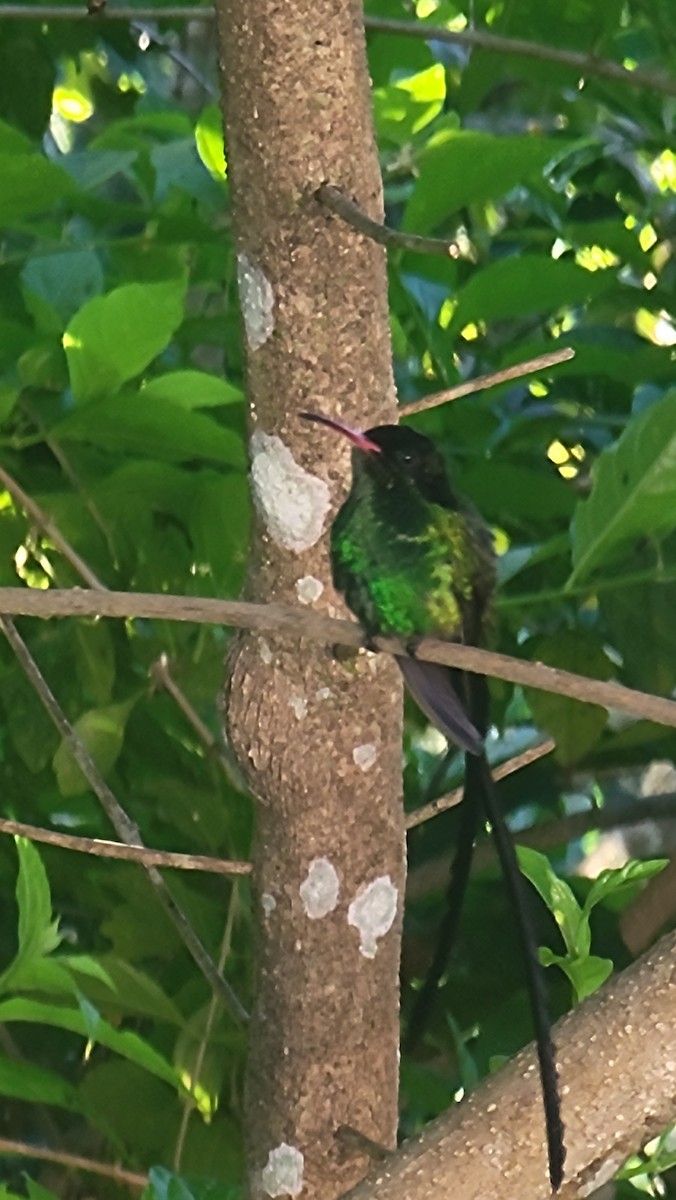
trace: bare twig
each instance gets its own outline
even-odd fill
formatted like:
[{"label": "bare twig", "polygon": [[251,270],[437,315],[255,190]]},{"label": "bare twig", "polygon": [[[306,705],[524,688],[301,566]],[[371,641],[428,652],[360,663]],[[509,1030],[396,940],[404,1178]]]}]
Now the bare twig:
[{"label": "bare twig", "polygon": [[[228,625],[361,649],[366,649],[363,631],[356,622],[337,620],[291,606],[277,604],[261,605],[246,602],[160,594],[113,592],[88,592],[80,588],[65,589],[0,588],[0,613],[46,618],[95,616],[157,619]],[[676,702],[615,683],[595,679],[538,663],[529,662],[475,647],[425,638],[416,648],[416,657],[423,661],[436,662],[624,712],[633,716],[676,728]],[[374,643],[378,651],[406,657],[411,651],[405,639],[377,638]]]},{"label": "bare twig", "polygon": [[231,772],[226,758],[218,740],[202,720],[183,692],[176,683],[171,673],[169,660],[166,653],[162,653],[149,669],[149,675],[153,681],[163,687],[171,696],[195,732],[208,753],[217,761],[227,779],[231,779]]},{"label": "bare twig", "polygon": [[[579,75],[606,78],[633,88],[644,88],[669,95],[676,95],[676,83],[661,72],[657,74],[646,70],[631,70],[618,63],[592,55],[519,39],[510,38],[477,29],[453,30],[421,22],[404,21],[367,15],[364,22],[366,29],[372,32],[411,37],[478,48],[495,52],[553,62],[576,71]],[[183,5],[159,7],[106,6],[100,13],[91,13],[85,5],[9,3],[0,5],[0,18],[46,21],[53,20],[84,20],[97,25],[110,21],[210,21],[214,19],[213,6]]]},{"label": "bare twig", "polygon": [[50,1162],[72,1169],[84,1171],[114,1180],[118,1183],[141,1189],[148,1186],[148,1176],[130,1171],[116,1165],[96,1161],[66,1152],[35,1145],[21,1141],[0,1137],[0,1154],[15,1155],[31,1159]]},{"label": "bare twig", "polygon": [[459,252],[456,244],[447,240],[427,237],[405,232],[380,223],[369,217],[357,203],[349,198],[338,188],[329,184],[322,184],[315,193],[316,198],[358,232],[387,247],[428,254],[436,254],[452,258],[457,257]]},{"label": "bare twig", "polygon": [[486,389],[548,368],[570,360],[575,357],[575,351],[571,348],[567,347],[556,351],[552,351],[523,362],[463,383],[401,406],[399,412],[402,417],[411,415]]},{"label": "bare twig", "polygon": [[185,870],[192,870],[229,876],[248,875],[251,871],[251,864],[243,861],[225,860],[207,856],[151,849],[146,847],[72,835],[0,817],[0,833],[24,837],[30,840],[104,858],[136,862],[146,866],[150,865]]},{"label": "bare twig", "polygon": [[[493,780],[497,782],[546,755],[552,752],[555,748],[555,741],[550,738],[528,749],[504,762],[492,771]],[[462,800],[464,789],[460,787],[455,789],[451,792],[432,801],[407,815],[405,823],[407,830],[417,827],[437,815],[454,807]]]},{"label": "bare twig", "polygon": [[[0,627],[12,648],[24,672],[53,723],[70,749],[74,759],[98,799],[121,840],[130,845],[143,846],[139,829],[127,814],[100,774],[89,752],[68,721],[23,640],[9,617],[0,617]],[[183,910],[175,900],[156,866],[145,866],[148,878],[165,910],[186,947],[213,990],[226,1004],[234,1016],[242,1023],[249,1019],[245,1010],[225,979],[220,976],[214,963]],[[105,593],[95,593],[102,599]]]},{"label": "bare twig", "polygon": [[366,18],[365,25],[370,31],[394,35],[413,37],[482,49],[499,53],[533,58],[543,61],[553,62],[578,72],[579,76],[595,76],[609,79],[633,88],[644,88],[669,95],[676,95],[676,82],[662,73],[656,74],[647,70],[631,70],[611,60],[598,58],[594,55],[494,34],[484,30],[470,29],[455,31],[421,22],[416,23],[394,19],[371,16]]},{"label": "bare twig", "polygon": [[106,5],[100,12],[91,12],[84,1],[81,5],[68,5],[17,3],[0,5],[0,18],[13,19],[34,19],[39,21],[60,20],[83,20],[98,26],[99,22],[116,21],[146,21],[177,20],[182,21],[203,20],[212,21],[214,17],[214,9],[210,6],[200,6],[178,5],[174,7],[169,6],[162,8],[150,6]]}]

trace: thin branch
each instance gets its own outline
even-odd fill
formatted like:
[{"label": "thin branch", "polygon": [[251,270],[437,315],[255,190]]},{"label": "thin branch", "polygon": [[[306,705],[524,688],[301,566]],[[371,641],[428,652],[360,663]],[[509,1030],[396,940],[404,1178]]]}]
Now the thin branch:
[{"label": "thin branch", "polygon": [[199,6],[179,5],[175,7],[131,6],[104,6],[99,12],[90,12],[85,1],[80,5],[65,5],[20,3],[0,5],[0,18],[13,19],[33,19],[41,21],[58,20],[85,20],[94,25],[108,21],[146,21],[177,20],[181,21],[204,20],[212,21],[214,17],[214,9],[210,6]]},{"label": "thin branch", "polygon": [[[63,556],[86,583],[96,590],[103,591],[108,590],[60,531],[46,512],[26,493],[12,476],[0,466],[0,481],[17,502],[30,516],[35,523],[50,539]],[[153,680],[165,687],[192,726],[210,755],[215,756],[229,781],[230,775],[228,764],[216,739],[200,718],[171,675],[167,655],[163,653],[148,672]],[[48,440],[49,447],[74,485],[79,487],[69,463],[58,444]],[[107,533],[94,508],[91,513],[106,537]],[[89,505],[87,497],[83,495],[85,502]]]},{"label": "thin branch", "polygon": [[553,62],[576,71],[581,76],[596,76],[622,83],[632,88],[644,88],[669,95],[676,95],[676,81],[661,73],[655,74],[647,70],[631,70],[618,63],[589,54],[494,34],[484,30],[469,29],[457,31],[421,22],[417,23],[373,16],[368,16],[365,21],[366,28],[373,32],[412,37],[482,49],[503,54],[510,54]]},{"label": "thin branch", "polygon": [[219,741],[202,720],[199,715],[176,683],[171,673],[169,660],[166,653],[162,653],[149,669],[149,675],[154,682],[165,689],[172,697],[210,756],[215,758],[227,780],[231,781],[231,770]]},{"label": "thin branch", "polygon": [[[632,88],[644,88],[670,95],[676,95],[676,83],[667,76],[640,69],[631,70],[618,63],[592,55],[519,39],[505,37],[482,30],[468,29],[457,31],[421,22],[411,22],[366,15],[364,23],[367,31],[467,46],[495,52],[553,62],[576,71],[581,76],[595,76],[622,83]],[[11,3],[0,5],[0,18],[46,21],[53,20],[85,20],[98,26],[107,21],[212,21],[215,15],[213,7],[205,5],[152,7],[106,6],[99,12],[89,12],[86,5],[67,5]]]},{"label": "thin branch", "polygon": [[338,188],[329,184],[322,184],[315,193],[316,198],[325,206],[356,230],[377,243],[392,248],[427,254],[435,254],[450,258],[458,258],[459,251],[456,244],[447,240],[427,237],[405,232],[383,224],[369,217],[359,205]]},{"label": "thin branch", "polygon": [[401,406],[399,410],[400,417],[409,416],[474,393],[529,375],[570,360],[575,357],[575,350],[569,347],[546,353],[534,358],[460,384]]},{"label": "thin branch", "polygon": [[46,512],[23,490],[16,480],[0,466],[0,481],[8,492],[27,513],[71,565],[79,576],[94,590],[105,590],[105,586],[102,582],[63,536]]},{"label": "thin branch", "polygon": [[[53,723],[68,746],[75,761],[98,799],[121,840],[131,845],[143,846],[138,826],[132,821],[100,774],[93,759],[64,714],[26,645],[10,619],[0,616],[0,627],[12,648],[24,672]],[[226,980],[220,976],[214,963],[183,910],[177,903],[156,867],[147,865],[146,870],[149,880],[181,939],[213,990],[226,1004],[236,1019],[243,1023],[248,1019],[248,1015]],[[101,600],[108,594],[95,593]]]},{"label": "thin branch", "polygon": [[140,1189],[147,1187],[148,1177],[112,1164],[105,1163],[69,1153],[31,1144],[22,1141],[0,1137],[0,1154],[15,1155],[31,1159],[55,1163],[70,1169],[80,1170],[112,1179],[116,1182]]},{"label": "thin branch", "polygon": [[[492,777],[495,783],[518,771],[550,753],[555,749],[555,743],[553,739],[549,738],[537,745],[526,750],[504,762],[492,771]],[[407,815],[405,823],[407,830],[417,827],[435,816],[456,806],[463,798],[464,788],[460,787],[432,801]]]},{"label": "thin branch", "polygon": [[[204,624],[227,625],[360,649],[371,649],[371,642],[366,646],[363,630],[354,622],[334,619],[296,607],[278,604],[263,605],[240,601],[159,594],[116,592],[88,592],[80,588],[64,589],[0,588],[0,613],[45,618],[93,616],[174,620]],[[416,657],[422,661],[435,662],[579,700],[671,727],[676,727],[676,701],[626,687],[622,684],[595,679],[538,663],[533,663],[475,647],[425,638],[416,647]],[[379,652],[402,656],[411,654],[407,639],[377,638],[373,643]]]},{"label": "thin branch", "polygon": [[[183,1111],[174,1154],[174,1171],[179,1172],[181,1168],[186,1138],[191,1115],[195,1107],[193,1096],[200,1081],[207,1049],[219,1009],[218,998],[212,994],[197,1052],[190,1070],[191,1082],[190,1095],[183,1096]],[[232,946],[232,935],[238,898],[238,890],[236,885],[232,888],[217,964],[219,973],[223,974]]]},{"label": "thin branch", "polygon": [[[676,815],[676,795],[666,793],[641,798],[632,803],[614,804],[539,823],[525,829],[514,831],[513,835],[518,845],[543,851],[578,840],[591,832],[634,827],[646,821],[659,822],[673,820]],[[407,881],[407,900],[418,899],[446,886],[452,856],[448,854],[431,860],[410,872]],[[477,844],[473,861],[473,870],[482,870],[496,863],[496,854],[490,840]]]},{"label": "thin branch", "polygon": [[[566,1177],[560,1195],[568,1200],[586,1197],[612,1179],[623,1162],[673,1121],[676,1086],[676,975],[674,968],[676,933],[662,939],[646,956],[609,981],[554,1027],[563,1087],[563,1114],[567,1135]],[[552,1200],[544,1164],[540,1086],[534,1049],[530,1047],[485,1080],[460,1104],[455,1104],[375,1167],[364,1180],[344,1196],[343,1200],[436,1200],[439,1196],[498,1197],[502,1200]]]},{"label": "thin branch", "polygon": [[104,858],[136,862],[146,866],[152,865],[167,868],[198,871],[229,876],[248,875],[252,869],[250,862],[219,859],[213,857],[152,849],[141,846],[79,836],[46,829],[14,820],[0,817],[0,833],[24,837],[31,841],[43,843]]},{"label": "thin branch", "polygon": [[216,88],[182,51],[173,46],[169,38],[160,34],[151,26],[136,20],[130,23],[131,29],[141,38],[146,37],[149,43],[161,49],[174,62],[176,66],[192,79],[212,100],[217,100],[218,92]]}]

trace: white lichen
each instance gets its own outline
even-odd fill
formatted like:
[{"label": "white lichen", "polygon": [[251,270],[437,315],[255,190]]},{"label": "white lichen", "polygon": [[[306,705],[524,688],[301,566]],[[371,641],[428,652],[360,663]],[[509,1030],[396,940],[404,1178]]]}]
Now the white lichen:
[{"label": "white lichen", "polygon": [[374,765],[378,757],[377,747],[372,743],[367,743],[355,747],[352,755],[354,763],[358,766],[361,771],[366,772]]},{"label": "white lichen", "polygon": [[259,656],[265,665],[271,665],[273,658],[273,653],[268,643],[264,638],[260,638],[258,641]]},{"label": "white lichen", "polygon": [[261,903],[265,916],[268,917],[276,909],[277,905],[274,897],[271,893],[265,892],[261,894]]},{"label": "white lichen", "polygon": [[338,901],[340,886],[338,874],[330,861],[324,857],[314,858],[309,867],[308,873],[299,890],[306,914],[311,919],[319,919],[324,917],[334,910]]},{"label": "white lichen", "polygon": [[307,699],[298,693],[293,693],[288,702],[289,707],[291,708],[297,720],[300,720],[304,719],[307,713]]},{"label": "white lichen", "polygon": [[246,337],[249,348],[254,351],[260,348],[272,334],[274,327],[274,293],[270,282],[262,269],[253,262],[243,251],[237,255],[237,274],[240,303]]},{"label": "white lichen", "polygon": [[279,437],[256,431],[251,438],[251,477],[254,500],[270,537],[285,548],[299,553],[308,549],[318,541],[322,534],[325,520],[330,507],[330,492],[325,482],[302,468],[295,460],[290,451]]},{"label": "white lichen", "polygon": [[298,1149],[284,1142],[269,1152],[268,1161],[261,1174],[263,1188],[266,1194],[271,1197],[288,1196],[296,1196],[301,1192],[303,1185],[304,1156]]},{"label": "white lichen", "polygon": [[318,689],[315,694],[315,698],[319,701],[323,701],[331,698],[333,694],[330,688],[325,686]]},{"label": "white lichen", "polygon": [[360,951],[364,957],[374,958],[377,951],[377,941],[389,931],[396,916],[398,895],[398,890],[392,882],[390,876],[386,875],[377,878],[364,888],[351,903],[348,910],[348,923],[357,928],[360,936]]},{"label": "white lichen", "polygon": [[307,575],[297,581],[295,587],[296,592],[299,602],[304,605],[309,605],[315,602],[321,595],[324,590],[324,586],[321,581],[310,575]]}]

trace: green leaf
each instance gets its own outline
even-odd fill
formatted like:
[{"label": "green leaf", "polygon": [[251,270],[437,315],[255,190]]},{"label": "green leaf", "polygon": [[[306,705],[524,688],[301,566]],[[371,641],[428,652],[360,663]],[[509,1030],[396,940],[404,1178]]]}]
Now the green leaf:
[{"label": "green leaf", "polygon": [[223,134],[223,118],[221,110],[218,105],[210,105],[202,111],[195,127],[195,142],[199,156],[203,164],[214,178],[220,180],[225,179],[227,166],[225,156]]},{"label": "green leaf", "polygon": [[2,982],[2,991],[34,992],[60,999],[64,997],[71,998],[76,994],[76,985],[72,975],[62,964],[59,956],[26,958],[13,965]]},{"label": "green leaf", "polygon": [[165,1058],[138,1034],[113,1028],[92,1006],[82,1002],[80,1010],[69,1007],[26,998],[0,999],[0,1021],[37,1023],[67,1030],[102,1045],[129,1060],[176,1087],[181,1087],[177,1073]]},{"label": "green leaf", "polygon": [[76,1110],[80,1107],[75,1088],[64,1079],[52,1072],[32,1064],[24,1060],[18,1061],[8,1058],[0,1053],[0,1095],[29,1102],[54,1105],[67,1109]]},{"label": "green leaf", "polygon": [[608,560],[629,539],[657,535],[673,528],[676,503],[676,391],[672,390],[633,420],[616,442],[601,454],[593,470],[593,488],[590,498],[579,503],[572,524],[573,571],[568,581],[568,587],[589,576],[591,569]]},{"label": "green leaf", "polygon": [[[85,982],[81,982],[81,989],[96,1003],[108,1008],[112,1005],[121,1012],[131,1015],[150,1017],[177,1025],[183,1025],[183,1018],[179,1010],[157,983],[142,971],[114,955],[105,955],[98,959],[92,959],[88,956],[69,956],[65,958],[68,968],[77,976],[80,972],[87,977]],[[64,956],[59,956],[59,962],[64,962]]]},{"label": "green leaf", "polygon": [[39,957],[49,953],[59,945],[62,939],[58,931],[58,921],[52,921],[52,905],[50,888],[45,870],[37,848],[25,838],[15,838],[19,859],[19,870],[16,892],[19,915],[18,931],[19,955],[25,957]]},{"label": "green leaf", "polygon": [[141,400],[146,400],[150,397],[157,398],[178,407],[190,410],[195,408],[216,407],[243,402],[243,391],[219,377],[198,370],[186,370],[168,373],[153,379],[142,385],[139,395]]},{"label": "green leaf", "polygon": [[630,861],[620,868],[603,870],[596,879],[587,895],[584,905],[584,913],[589,913],[593,907],[610,896],[636,883],[652,878],[660,873],[669,863],[669,859],[658,859],[645,861],[637,860]]},{"label": "green leaf", "polygon": [[219,425],[212,419],[200,413],[187,411],[167,403],[156,396],[147,397],[143,391],[137,396],[121,395],[80,408],[53,426],[51,431],[61,440],[88,442],[107,449],[121,450],[149,457],[179,462],[197,458],[243,469],[247,462],[242,439],[231,430]]},{"label": "green leaf", "polygon": [[203,472],[193,487],[190,506],[190,530],[197,562],[209,567],[217,589],[236,595],[243,581],[248,553],[251,504],[247,481],[244,475],[219,476],[211,472]]},{"label": "green leaf", "polygon": [[468,283],[460,290],[450,327],[451,332],[461,331],[467,324],[480,320],[484,322],[533,314],[553,312],[565,307],[584,304],[613,286],[615,282],[613,273],[609,271],[592,272],[568,261],[557,261],[533,254],[523,254],[492,262],[484,268],[473,273]]},{"label": "green leaf", "polygon": [[31,308],[31,294],[48,304],[55,314],[55,330],[60,333],[64,326],[85,302],[103,291],[104,275],[98,254],[92,250],[68,249],[60,253],[39,256],[28,260],[21,273],[24,294],[28,307]]},{"label": "green leaf", "polygon": [[520,868],[523,873],[536,889],[552,914],[560,930],[569,954],[579,957],[588,956],[590,945],[590,935],[588,923],[569,885],[555,874],[546,856],[530,848],[517,846],[516,851]]},{"label": "green leaf", "polygon": [[[607,724],[607,712],[605,708],[530,688],[523,689],[536,722],[550,733],[556,741],[556,757],[561,763],[570,764],[580,760],[599,740]],[[573,630],[564,630],[551,636],[535,638],[526,643],[528,655],[532,660],[598,679],[609,679],[615,672],[615,667],[595,636],[577,628]]]},{"label": "green leaf", "polygon": [[591,955],[580,958],[552,954],[548,949],[544,948],[540,951],[540,960],[543,966],[557,965],[565,973],[573,986],[576,1004],[597,990],[613,972],[613,964],[612,960]]},{"label": "green leaf", "polygon": [[497,136],[480,132],[445,130],[430,141],[418,160],[418,175],[404,216],[403,229],[425,234],[435,229],[447,218],[457,213],[462,207],[502,196],[518,184],[542,173],[547,164],[569,150],[567,145],[557,140],[536,135]]},{"label": "green leaf", "polygon": [[35,846],[24,838],[16,837],[16,843],[19,861],[19,868],[16,887],[16,896],[19,913],[18,924],[18,950],[15,958],[0,978],[0,990],[5,991],[12,985],[22,970],[51,952],[59,945],[62,939],[58,931],[58,921],[52,920],[52,908],[50,888],[40,856]]},{"label": "green leaf", "polygon": [[30,138],[29,138],[12,125],[3,120],[0,120],[0,153],[9,153],[13,154],[30,153],[34,153],[34,146]]},{"label": "green leaf", "polygon": [[92,620],[88,621],[79,620],[75,630],[78,661],[78,678],[81,684],[83,697],[101,706],[105,705],[110,699],[115,679],[115,658],[113,646],[112,628],[110,622]]},{"label": "green leaf", "polygon": [[27,1177],[26,1182],[29,1200],[60,1200],[51,1190],[46,1188],[41,1184]]},{"label": "green leaf", "polygon": [[73,395],[78,403],[117,392],[123,383],[139,374],[168,344],[182,321],[186,284],[185,277],[157,283],[134,283],[122,286],[103,296],[98,296],[84,304],[68,325],[63,336]]},{"label": "green leaf", "polygon": [[446,94],[446,81],[445,70],[441,64],[435,64],[427,69],[386,86],[375,89],[373,93],[374,119],[379,136],[387,138],[398,145],[403,145],[428,124],[441,112]]},{"label": "green leaf", "polygon": [[23,222],[27,218],[36,214],[52,210],[57,202],[75,190],[73,182],[62,168],[41,155],[32,153],[0,152],[0,177],[2,184],[0,191],[0,224],[9,225]]},{"label": "green leaf", "polygon": [[[133,698],[123,703],[92,709],[80,716],[73,726],[74,731],[86,747],[100,773],[105,777],[115,764],[122,748],[126,723],[137,699]],[[68,742],[63,740],[52,759],[61,796],[68,797],[81,795],[90,790],[90,786],[75,758]]]}]

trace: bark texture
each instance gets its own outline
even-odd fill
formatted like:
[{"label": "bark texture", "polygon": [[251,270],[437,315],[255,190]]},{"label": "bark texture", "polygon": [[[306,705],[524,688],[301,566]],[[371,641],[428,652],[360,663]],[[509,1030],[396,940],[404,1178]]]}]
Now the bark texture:
[{"label": "bark texture", "polygon": [[[357,1141],[335,1136],[343,1124],[381,1144],[394,1146],[397,1120],[398,1031],[398,973],[404,877],[404,835],[401,802],[401,691],[395,665],[363,654],[340,662],[329,648],[285,638],[247,634],[239,639],[230,661],[225,720],[229,739],[258,803],[253,892],[258,941],[246,1105],[250,1190],[253,1197],[298,1194],[330,1200],[362,1177],[370,1163]],[[355,233],[319,205],[313,194],[322,181],[340,185],[376,220],[382,217],[381,183],[373,138],[361,6],[353,0],[222,0],[217,4],[219,53],[247,359],[253,493],[257,511],[249,595],[258,600],[292,602],[333,614],[343,611],[331,587],[325,532],[349,480],[349,456],[343,444],[296,418],[302,409],[319,409],[366,426],[394,419],[384,250]]]},{"label": "bark texture", "polygon": [[[567,1151],[564,1182],[558,1196],[565,1200],[591,1195],[615,1174],[627,1157],[664,1129],[676,1117],[676,934],[667,936],[643,958],[558,1023],[553,1034],[558,1050]],[[524,1051],[456,1108],[430,1124],[420,1138],[407,1144],[350,1193],[349,1200],[435,1200],[446,1195],[471,1200],[499,1197],[503,1200],[543,1200],[551,1195],[547,1169],[540,1087],[534,1051]]]}]

